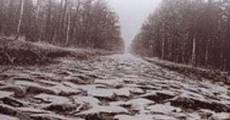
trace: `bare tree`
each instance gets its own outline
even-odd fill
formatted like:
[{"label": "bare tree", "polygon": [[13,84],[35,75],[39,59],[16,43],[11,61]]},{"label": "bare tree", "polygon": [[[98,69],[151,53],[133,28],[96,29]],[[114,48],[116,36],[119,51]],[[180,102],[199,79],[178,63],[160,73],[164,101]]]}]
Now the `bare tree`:
[{"label": "bare tree", "polygon": [[[171,61],[176,62],[214,69],[221,69],[230,70],[230,55],[226,51],[230,50],[229,34],[230,29],[229,25],[230,17],[230,1],[214,0],[164,0],[156,12],[151,15],[147,21],[143,26],[140,33],[137,36],[134,42],[133,47],[134,51],[138,54],[158,57],[162,59]],[[156,52],[148,52],[153,50]],[[150,30],[146,30],[147,27]],[[150,47],[153,46],[154,48]]]},{"label": "bare tree", "polygon": [[[103,0],[62,0],[58,1],[48,0],[37,0],[37,4],[32,0],[3,0],[5,1],[1,0],[0,3],[3,1],[5,10],[0,12],[0,19],[6,18],[5,20],[0,22],[0,32],[8,36],[12,35],[16,35],[16,40],[21,35],[25,36],[26,40],[34,42],[38,41],[42,41],[50,43],[56,45],[68,47],[83,47],[100,49],[115,50],[121,50],[124,44],[121,38],[120,33],[119,21],[117,15],[109,8],[107,3]],[[4,26],[2,27],[2,22],[4,22]],[[0,6],[4,6],[1,4]],[[4,9],[2,7],[0,9]]]},{"label": "bare tree", "polygon": [[19,38],[20,34],[20,33],[22,22],[24,10],[24,0],[20,0],[20,16],[19,16],[17,28],[17,32],[15,40],[17,40]]},{"label": "bare tree", "polygon": [[[69,38],[70,32],[71,18],[71,8],[69,5],[68,7],[69,3],[65,3],[67,4],[67,25],[66,36],[65,46],[68,46],[69,42],[69,40],[70,36]],[[67,0],[66,2],[68,2]]]},{"label": "bare tree", "polygon": [[2,0],[0,2],[0,34],[2,34],[3,27],[4,23],[3,20],[4,22],[4,1]]}]

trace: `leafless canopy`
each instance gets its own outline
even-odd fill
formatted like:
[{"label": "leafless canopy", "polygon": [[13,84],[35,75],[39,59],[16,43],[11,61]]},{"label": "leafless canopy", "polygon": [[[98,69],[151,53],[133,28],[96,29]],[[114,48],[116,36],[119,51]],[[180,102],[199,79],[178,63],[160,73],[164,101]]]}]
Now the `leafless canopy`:
[{"label": "leafless canopy", "polygon": [[137,35],[134,43],[133,44],[133,48],[136,53],[147,56],[153,56],[179,63],[191,64],[197,66],[219,69],[230,70],[230,53],[229,55],[230,47],[230,1],[228,0],[164,0],[160,7],[157,10],[157,11],[150,15],[147,21],[143,24],[141,32]]},{"label": "leafless canopy", "polygon": [[101,49],[116,50],[123,48],[123,43],[120,34],[120,28],[118,18],[116,14],[108,7],[107,3],[103,0],[61,0],[57,1],[53,0],[1,0],[0,7],[0,34],[7,36],[25,37],[26,40],[35,42],[38,41],[44,41],[53,44],[62,46],[81,47],[97,48]]}]

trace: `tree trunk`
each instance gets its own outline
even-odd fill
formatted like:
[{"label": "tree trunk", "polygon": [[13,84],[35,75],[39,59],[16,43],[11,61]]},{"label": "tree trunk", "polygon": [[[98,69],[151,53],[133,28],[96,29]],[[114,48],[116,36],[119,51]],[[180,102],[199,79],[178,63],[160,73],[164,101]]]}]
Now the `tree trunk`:
[{"label": "tree trunk", "polygon": [[4,1],[2,0],[0,0],[0,34],[2,34],[3,27],[4,21]]},{"label": "tree trunk", "polygon": [[50,43],[51,42],[50,39],[50,32],[51,34],[50,28],[51,24],[50,26],[51,22],[51,10],[52,4],[51,6],[52,2],[51,1],[53,0],[49,0],[48,6],[48,10],[47,13],[48,11],[46,21],[45,35],[44,38],[45,36],[44,40],[48,41]]},{"label": "tree trunk", "polygon": [[[162,37],[162,45],[161,45],[161,59],[164,59],[165,58],[165,41],[166,41],[166,35],[165,35],[166,33],[165,33],[165,30],[163,30],[162,34],[163,34],[163,37]],[[164,27],[164,26],[163,26]],[[164,28],[163,29],[164,29]]]},{"label": "tree trunk", "polygon": [[65,46],[68,46],[69,42],[69,37],[70,29],[71,19],[71,15],[70,10],[67,16],[67,22],[68,20],[67,26],[66,35],[66,39]]},{"label": "tree trunk", "polygon": [[19,38],[21,29],[22,22],[24,10],[24,0],[21,0],[20,3],[20,14],[18,22],[17,31],[16,37],[15,40],[17,40]]},{"label": "tree trunk", "polygon": [[35,17],[36,21],[37,33],[37,38],[40,43],[41,40],[41,29],[42,27],[38,25],[40,24],[39,21],[39,16],[41,7],[40,4],[41,1],[39,0],[37,0],[37,6],[36,10],[37,8],[36,13],[36,19]]},{"label": "tree trunk", "polygon": [[[65,27],[66,18],[65,20],[66,17],[68,4],[68,0],[65,0],[64,8],[62,17],[61,21],[61,25],[60,30],[61,31],[60,34],[61,36],[59,38],[60,40],[65,39],[65,34],[66,30],[65,32],[66,28],[66,25]],[[63,40],[62,42],[61,40],[60,43],[64,44]]]},{"label": "tree trunk", "polygon": [[56,23],[54,35],[52,42],[53,45],[57,39],[58,37],[59,39],[61,31],[60,28],[61,30],[61,26],[60,23],[61,25],[62,12],[62,8],[64,1],[65,0],[61,0],[60,3],[58,10],[59,11],[57,21],[56,19]]},{"label": "tree trunk", "polygon": [[36,20],[38,20],[40,12],[41,7],[40,4],[41,1],[39,0],[37,0],[37,6],[36,10],[37,8],[36,13]]},{"label": "tree trunk", "polygon": [[209,39],[211,38],[208,38],[208,42],[206,44],[205,57],[205,66],[209,65],[208,64],[209,56],[209,46],[211,41]]},{"label": "tree trunk", "polygon": [[[80,4],[81,6],[80,0],[77,1],[77,2],[75,14],[73,18],[72,25],[73,30],[72,31],[72,35],[71,40],[75,40],[73,39],[77,40],[75,39],[80,40],[78,39],[79,37],[79,36],[77,32],[80,32],[78,31],[79,29],[79,25],[80,27],[79,23],[79,19],[78,16],[79,18]],[[78,42],[73,42],[78,45],[79,45]]]},{"label": "tree trunk", "polygon": [[196,39],[194,35],[193,37],[192,50],[192,60],[191,61],[193,66],[197,65],[196,64]]}]

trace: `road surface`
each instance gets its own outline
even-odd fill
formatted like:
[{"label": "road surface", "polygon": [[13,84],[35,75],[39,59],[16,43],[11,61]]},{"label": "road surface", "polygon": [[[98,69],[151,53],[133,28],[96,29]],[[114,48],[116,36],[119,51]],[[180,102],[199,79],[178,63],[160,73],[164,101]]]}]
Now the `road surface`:
[{"label": "road surface", "polygon": [[81,61],[61,60],[62,64],[36,67],[2,67],[0,71],[0,120],[88,120],[229,120],[230,116],[230,97],[229,86],[219,83],[212,83],[208,81],[202,81],[192,80],[183,75],[158,66],[131,55],[113,55],[109,56],[99,57],[93,59]]}]

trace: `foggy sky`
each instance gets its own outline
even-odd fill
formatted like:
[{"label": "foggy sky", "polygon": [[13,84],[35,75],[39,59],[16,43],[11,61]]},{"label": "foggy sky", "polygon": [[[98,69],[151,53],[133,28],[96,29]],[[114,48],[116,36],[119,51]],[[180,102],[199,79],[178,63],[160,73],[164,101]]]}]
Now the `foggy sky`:
[{"label": "foggy sky", "polygon": [[131,40],[133,40],[133,39],[140,29],[141,26],[144,22],[150,13],[152,13],[154,10],[159,4],[161,0],[107,0],[112,9],[116,12],[117,12],[120,18],[121,25],[122,31],[122,36],[126,43],[126,44],[130,44]]}]

